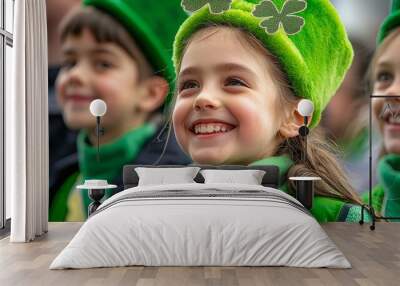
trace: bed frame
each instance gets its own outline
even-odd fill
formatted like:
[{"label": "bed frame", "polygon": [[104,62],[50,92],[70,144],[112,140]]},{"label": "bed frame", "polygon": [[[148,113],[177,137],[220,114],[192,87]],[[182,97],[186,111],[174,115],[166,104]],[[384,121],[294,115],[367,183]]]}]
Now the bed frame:
[{"label": "bed frame", "polygon": [[[230,165],[215,166],[213,165],[199,165],[193,164],[192,166],[199,167],[202,169],[210,169],[233,170],[250,170],[248,169],[262,170],[266,172],[262,180],[262,185],[266,187],[271,187],[277,189],[280,184],[279,179],[279,168],[276,166],[268,165],[252,166]],[[134,187],[138,186],[139,177],[134,168],[140,167],[163,168],[177,168],[188,167],[185,165],[125,165],[123,169],[123,190]],[[105,189],[98,189],[94,190],[88,190],[89,197],[92,201],[88,208],[88,216],[92,215],[97,209],[101,204],[101,200],[105,193]],[[204,183],[204,179],[199,172],[194,179],[195,182],[200,183]]]},{"label": "bed frame", "polygon": [[[269,165],[250,166],[232,165],[223,165],[219,166],[209,165],[199,165],[193,164],[192,166],[199,167],[202,169],[210,169],[233,170],[247,170],[251,169],[262,170],[266,172],[262,180],[262,185],[268,187],[276,188],[280,185],[279,178],[279,169],[277,166]],[[140,167],[163,168],[173,168],[188,167],[184,165],[160,165],[156,166],[152,165],[125,165],[123,169],[123,181],[124,189],[135,187],[138,185],[139,178],[137,172],[136,174],[135,168]],[[200,183],[204,183],[204,179],[199,172],[195,178],[195,182]]]}]

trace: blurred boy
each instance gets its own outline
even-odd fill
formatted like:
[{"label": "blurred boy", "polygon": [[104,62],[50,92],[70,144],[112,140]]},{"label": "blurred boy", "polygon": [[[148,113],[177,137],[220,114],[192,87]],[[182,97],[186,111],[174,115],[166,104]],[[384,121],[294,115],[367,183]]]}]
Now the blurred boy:
[{"label": "blurred boy", "polygon": [[[62,26],[61,33],[63,56],[63,63],[56,84],[58,101],[62,109],[65,123],[70,129],[80,129],[77,141],[77,153],[60,161],[56,166],[55,176],[51,184],[49,221],[81,221],[85,219],[87,207],[90,201],[85,191],[78,192],[75,187],[86,179],[105,179],[122,187],[122,167],[126,164],[153,164],[163,152],[160,164],[185,164],[190,163],[177,146],[173,137],[161,142],[156,139],[162,125],[158,115],[164,103],[169,101],[170,88],[168,82],[175,77],[170,61],[170,52],[174,35],[179,25],[186,16],[180,10],[179,0],[169,1],[85,0],[84,7],[74,11],[68,16]],[[96,119],[88,112],[91,101],[99,98],[107,103],[107,112],[102,118],[101,124],[106,133],[100,137],[100,150],[101,162],[97,162],[96,133]]]}]

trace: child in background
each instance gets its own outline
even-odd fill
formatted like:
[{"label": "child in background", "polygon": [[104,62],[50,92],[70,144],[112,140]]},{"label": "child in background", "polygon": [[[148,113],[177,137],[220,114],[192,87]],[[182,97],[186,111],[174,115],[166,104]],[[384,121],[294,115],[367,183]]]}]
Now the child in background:
[{"label": "child in background", "polygon": [[[289,1],[254,1],[234,0],[228,9],[219,10],[227,0],[220,3],[213,1],[193,13],[181,26],[175,38],[173,58],[177,75],[177,91],[172,118],[175,134],[181,147],[195,162],[203,164],[243,164],[276,165],[280,168],[281,184],[280,189],[289,193],[293,186],[288,186],[288,176],[318,176],[323,179],[315,184],[316,195],[311,212],[318,221],[359,221],[361,213],[360,200],[352,189],[328,144],[320,136],[317,130],[312,130],[308,137],[307,160],[304,165],[300,155],[304,147],[298,135],[304,120],[296,108],[302,97],[312,100],[316,109],[309,120],[311,129],[317,126],[322,111],[339,86],[352,61],[353,52],[344,28],[329,0]],[[278,17],[283,5],[286,10],[304,19],[304,26],[297,25],[288,19]],[[192,1],[183,1],[183,7],[193,7],[187,3]]]},{"label": "child in background", "polygon": [[[371,62],[368,78],[369,80],[369,89],[372,94],[378,96],[397,96],[397,98],[373,98],[373,111],[379,130],[382,135],[383,144],[378,163],[377,171],[379,184],[373,188],[372,203],[376,212],[378,212],[384,217],[400,217],[400,112],[400,56],[399,52],[400,48],[400,1],[398,0],[392,3],[391,13],[382,24],[378,36],[378,47]],[[362,198],[367,204],[369,200],[368,192]]]},{"label": "child in background", "polygon": [[320,125],[326,130],[328,138],[336,143],[343,154],[342,159],[343,165],[346,172],[351,179],[351,183],[357,193],[362,193],[368,188],[369,182],[368,174],[369,166],[368,162],[369,158],[369,150],[368,146],[369,138],[368,133],[369,111],[368,113],[369,99],[365,89],[365,79],[366,73],[370,59],[370,50],[359,41],[350,38],[351,43],[354,51],[354,58],[352,64],[345,77],[341,85],[323,112]]},{"label": "child in background", "polygon": [[[163,124],[158,118],[164,102],[170,100],[168,81],[175,78],[170,53],[174,34],[186,15],[176,1],[85,0],[84,5],[67,16],[61,28],[61,36],[63,55],[63,63],[56,84],[58,101],[62,109],[64,121],[69,128],[80,130],[77,141],[77,153],[58,162],[55,172],[56,176],[51,184],[49,221],[81,221],[85,219],[90,201],[86,191],[78,191],[75,187],[86,179],[106,179],[122,188],[122,169],[125,164],[154,164],[163,152],[160,164],[189,164],[189,160],[180,150],[173,137],[160,142],[157,137]],[[107,112],[102,118],[101,124],[105,131],[104,135],[100,137],[100,163],[96,159],[96,120],[89,110],[90,101],[98,98],[104,100],[107,105]]]}]

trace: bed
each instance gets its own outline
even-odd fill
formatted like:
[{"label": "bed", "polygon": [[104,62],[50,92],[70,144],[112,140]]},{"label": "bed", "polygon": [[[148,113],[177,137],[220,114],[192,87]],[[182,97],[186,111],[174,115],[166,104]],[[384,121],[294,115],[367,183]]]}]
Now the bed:
[{"label": "bed", "polygon": [[[343,254],[330,239],[306,208],[294,198],[277,189],[279,170],[274,166],[259,166],[255,167],[233,166],[216,167],[215,166],[195,166],[199,171],[191,173],[192,181],[173,181],[173,175],[164,175],[172,169],[183,169],[187,166],[161,166],[157,169],[152,166],[125,166],[123,179],[125,190],[107,199],[85,223],[67,246],[50,265],[50,269],[112,267],[138,265],[151,266],[273,266],[351,268],[350,264]],[[254,184],[241,175],[249,170],[258,171],[259,184]],[[221,170],[231,175],[228,182],[219,182],[221,175],[214,170]],[[147,180],[139,172],[155,170],[147,179],[151,184],[140,184]],[[164,176],[163,181],[155,182]]]}]

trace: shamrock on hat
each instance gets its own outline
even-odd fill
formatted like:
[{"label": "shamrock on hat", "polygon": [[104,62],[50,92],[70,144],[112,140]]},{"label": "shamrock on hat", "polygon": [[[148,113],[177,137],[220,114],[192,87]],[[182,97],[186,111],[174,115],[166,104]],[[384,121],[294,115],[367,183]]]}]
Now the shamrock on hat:
[{"label": "shamrock on hat", "polygon": [[287,35],[292,35],[300,32],[305,23],[304,18],[293,14],[298,13],[306,9],[307,3],[301,0],[290,0],[286,1],[280,11],[272,1],[266,0],[257,5],[256,6],[253,12],[254,16],[265,19],[259,25],[264,28],[268,34],[273,34],[277,32],[281,25]]},{"label": "shamrock on hat", "polygon": [[208,4],[211,13],[219,14],[230,9],[232,0],[183,0],[182,2],[182,6],[186,12],[194,12],[200,9],[206,5]]}]

